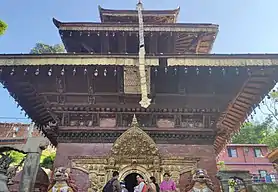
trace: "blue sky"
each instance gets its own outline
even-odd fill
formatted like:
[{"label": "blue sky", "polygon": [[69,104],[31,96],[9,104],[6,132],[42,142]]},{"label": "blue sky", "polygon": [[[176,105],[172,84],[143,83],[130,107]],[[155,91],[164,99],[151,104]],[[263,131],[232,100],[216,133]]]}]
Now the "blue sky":
[{"label": "blue sky", "polygon": [[[179,18],[179,22],[200,23],[212,23],[220,25],[220,31],[215,42],[213,49],[213,53],[276,53],[278,44],[278,36],[277,38],[278,25],[276,21],[278,14],[277,8],[278,4],[278,0],[235,0],[231,1],[223,0],[163,0],[156,1],[152,0],[143,0],[144,9],[173,9],[179,6],[181,7]],[[0,53],[28,53],[37,41],[49,44],[61,43],[57,30],[51,21],[53,17],[61,21],[99,21],[98,4],[104,8],[119,9],[135,9],[137,0],[70,0],[49,0],[45,1],[31,0],[23,0],[17,1],[5,0],[1,0],[1,9],[0,18],[8,23],[9,27],[5,35],[0,38]],[[3,117],[16,117],[20,118],[24,117],[17,108],[12,98],[10,98],[6,90],[0,87],[0,106],[0,121],[16,121],[16,120],[1,119]],[[26,122],[26,120],[18,119],[17,121]]]}]

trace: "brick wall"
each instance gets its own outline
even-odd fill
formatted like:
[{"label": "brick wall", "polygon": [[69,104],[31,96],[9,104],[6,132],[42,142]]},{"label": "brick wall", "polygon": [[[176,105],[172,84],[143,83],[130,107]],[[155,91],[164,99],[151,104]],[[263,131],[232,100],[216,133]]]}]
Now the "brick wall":
[{"label": "brick wall", "polygon": [[[177,145],[161,144],[157,145],[162,156],[189,156],[202,158],[199,163],[199,167],[207,170],[217,188],[218,188],[219,184],[215,176],[217,172],[217,169],[213,146],[203,145]],[[60,143],[57,148],[57,153],[55,161],[55,167],[62,166],[66,166],[66,167],[70,166],[69,156],[105,156],[109,154],[112,144],[93,144],[95,143],[90,144],[72,143]],[[86,191],[88,187],[88,175],[82,172],[78,171],[74,171],[73,177],[76,181],[76,184],[81,183],[78,185],[82,186],[82,190]],[[180,181],[181,191],[185,191],[183,189],[188,182],[188,175],[182,175]]]},{"label": "brick wall", "polygon": [[[14,137],[12,136],[21,137],[27,137],[29,124],[15,123],[0,123],[0,137]],[[33,136],[40,136],[40,134],[38,130],[36,129],[34,129],[33,134]],[[16,128],[19,131],[15,132]]]}]

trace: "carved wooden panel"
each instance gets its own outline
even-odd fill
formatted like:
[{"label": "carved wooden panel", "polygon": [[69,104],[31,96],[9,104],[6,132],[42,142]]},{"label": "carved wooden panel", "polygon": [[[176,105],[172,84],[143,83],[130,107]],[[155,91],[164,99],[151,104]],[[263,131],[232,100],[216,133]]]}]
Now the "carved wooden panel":
[{"label": "carved wooden panel", "polygon": [[[139,70],[137,66],[136,67],[132,66],[125,66],[124,69],[124,92],[127,94],[139,94],[141,93],[140,78]],[[148,67],[146,67],[146,72],[147,90],[149,94],[150,92],[150,68]]]}]

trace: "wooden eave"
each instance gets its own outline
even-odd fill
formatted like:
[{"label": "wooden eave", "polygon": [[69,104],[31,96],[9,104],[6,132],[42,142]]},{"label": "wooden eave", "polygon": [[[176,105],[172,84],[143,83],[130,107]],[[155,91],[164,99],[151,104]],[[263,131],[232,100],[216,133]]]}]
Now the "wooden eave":
[{"label": "wooden eave", "polygon": [[[100,6],[98,6],[101,22],[105,22],[107,21],[103,18],[106,16],[123,17],[129,16],[134,17],[138,17],[138,13],[137,10],[119,10],[105,9]],[[143,16],[163,17],[166,16],[171,16],[173,17],[173,21],[176,22],[178,16],[180,11],[180,7],[176,8],[178,9],[168,10],[142,10]],[[108,21],[109,23],[109,20]]]},{"label": "wooden eave", "polygon": [[[130,66],[134,66],[138,65],[138,55],[136,54],[133,55],[129,54],[110,54],[106,55],[92,54],[85,54],[63,53],[58,54],[0,54],[0,66],[19,66],[23,65],[28,66],[38,66],[43,65],[47,66],[64,65],[107,65]],[[224,67],[233,66],[237,67],[254,66],[278,66],[278,54],[168,54],[166,55],[160,55],[150,56],[146,55],[146,66],[159,66],[159,59],[163,58],[167,59],[168,66],[220,66]]]},{"label": "wooden eave", "polygon": [[[243,85],[237,96],[231,101],[226,109],[217,122],[218,132],[214,145],[218,154],[235,132],[239,130],[241,124],[250,113],[263,98],[274,86],[278,78],[277,74],[278,68],[278,54],[194,54],[190,55],[170,55],[146,56],[147,60],[146,66],[159,66],[158,58],[166,58],[169,67],[182,66],[186,66],[229,67],[245,67],[249,69],[253,72]],[[41,54],[37,55],[27,54],[4,54],[0,55],[0,67],[1,71],[8,67],[12,69],[11,67],[24,66],[47,66],[52,67],[56,65],[107,65],[134,66],[138,65],[138,55],[105,55],[83,54],[72,54],[66,53],[64,54]],[[43,97],[37,93],[29,82],[24,81],[17,79],[15,74],[13,77],[6,79],[5,85],[11,92],[20,96],[19,101],[26,103],[23,107],[29,116],[39,124],[45,125],[54,118],[44,105]],[[254,66],[257,70],[260,66],[263,70],[252,71]]]},{"label": "wooden eave", "polygon": [[278,148],[275,149],[268,154],[267,155],[266,157],[272,162],[274,162],[278,161]]},{"label": "wooden eave", "polygon": [[[120,23],[122,24],[114,23],[108,23],[86,22],[61,22],[53,18],[53,22],[56,27],[60,30],[62,30],[67,31],[65,30],[74,31],[103,31],[107,32],[112,31],[110,32],[123,31],[139,31],[139,28],[138,23]],[[144,31],[157,32],[183,32],[200,33],[204,32],[217,33],[218,31],[218,27],[220,26],[213,24],[205,24],[201,23],[199,24],[187,23],[159,24],[150,24],[146,23],[145,25],[144,23]]]},{"label": "wooden eave", "polygon": [[[179,129],[163,130],[158,131],[157,129],[152,129],[144,128],[144,130],[156,143],[161,144],[189,144],[193,145],[197,143],[202,145],[212,145],[215,138],[215,133],[212,129],[204,130],[183,130]],[[114,143],[117,138],[129,128],[125,128],[109,129],[105,129],[105,132],[102,128],[97,128],[92,131],[85,130],[81,132],[80,129],[64,130],[62,128],[57,137],[58,142],[69,143],[67,142],[88,143]]]}]

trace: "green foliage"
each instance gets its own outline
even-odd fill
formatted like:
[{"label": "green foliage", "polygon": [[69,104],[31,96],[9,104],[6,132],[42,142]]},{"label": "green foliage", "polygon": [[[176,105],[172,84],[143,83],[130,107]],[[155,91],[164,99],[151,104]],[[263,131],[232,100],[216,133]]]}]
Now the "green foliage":
[{"label": "green foliage", "polygon": [[220,171],[228,170],[227,169],[227,168],[224,161],[219,161],[218,163],[217,161],[217,166],[218,166]]},{"label": "green foliage", "polygon": [[0,36],[4,34],[8,26],[4,21],[0,20]]},{"label": "green foliage", "polygon": [[26,155],[23,153],[22,153],[15,151],[11,151],[10,153],[9,151],[9,156],[10,156],[12,160],[12,164],[14,165],[18,165],[23,159]]},{"label": "green foliage", "polygon": [[[56,152],[52,150],[47,149],[43,151],[40,159],[40,163],[41,167],[48,169],[52,169],[52,167],[54,160],[56,156]],[[23,159],[23,158],[27,155],[16,151],[10,151],[8,153],[12,160],[12,165],[18,165]]]},{"label": "green foliage", "polygon": [[53,45],[53,46],[42,43],[36,43],[35,47],[31,49],[30,54],[36,54],[53,53],[64,53],[65,51],[65,49],[63,45],[61,44],[57,44]]},{"label": "green foliage", "polygon": [[48,169],[52,169],[52,168],[54,161],[54,160],[56,156],[56,152],[51,150],[44,150],[42,153],[40,161],[41,167]]},{"label": "green foliage", "polygon": [[268,116],[265,120],[264,122],[258,123],[259,122],[253,123],[247,123],[242,126],[240,132],[233,137],[232,139],[232,143],[241,144],[266,144],[272,149],[278,147],[278,130],[276,126],[274,125],[273,121],[272,116]]},{"label": "green foliage", "polygon": [[278,92],[274,90],[270,93],[269,94],[268,99],[264,104],[266,110],[261,110],[261,111],[264,115],[268,115],[275,119],[277,122],[278,120]]}]

